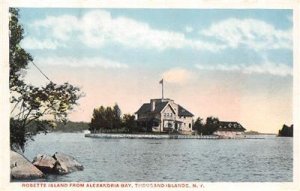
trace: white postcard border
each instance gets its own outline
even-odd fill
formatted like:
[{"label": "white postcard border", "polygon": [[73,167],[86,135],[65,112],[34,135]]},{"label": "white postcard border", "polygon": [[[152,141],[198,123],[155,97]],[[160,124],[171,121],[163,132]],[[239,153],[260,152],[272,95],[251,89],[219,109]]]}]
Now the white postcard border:
[{"label": "white postcard border", "polygon": [[300,156],[300,133],[299,129],[300,123],[300,78],[299,47],[300,41],[299,36],[300,12],[300,2],[296,0],[242,0],[233,1],[227,0],[218,0],[210,1],[206,0],[198,1],[189,1],[171,0],[167,1],[149,0],[112,0],[108,1],[92,0],[6,0],[1,2],[1,37],[0,35],[1,49],[0,56],[1,60],[0,71],[0,86],[1,90],[0,105],[1,126],[0,141],[1,148],[0,159],[0,190],[11,190],[58,191],[62,190],[69,191],[96,190],[128,190],[123,188],[77,188],[73,187],[63,188],[28,188],[22,187],[22,183],[11,183],[9,175],[10,174],[9,155],[9,103],[8,72],[9,71],[8,58],[8,7],[51,7],[56,8],[61,7],[72,8],[70,7],[91,8],[184,8],[189,9],[194,8],[205,9],[209,8],[220,9],[224,8],[237,9],[293,9],[293,59],[293,113],[294,131],[293,158],[294,169],[293,182],[289,183],[219,183],[200,182],[205,188],[190,189],[148,188],[132,188],[129,190],[207,190],[294,190],[300,190],[300,167],[299,162]]}]

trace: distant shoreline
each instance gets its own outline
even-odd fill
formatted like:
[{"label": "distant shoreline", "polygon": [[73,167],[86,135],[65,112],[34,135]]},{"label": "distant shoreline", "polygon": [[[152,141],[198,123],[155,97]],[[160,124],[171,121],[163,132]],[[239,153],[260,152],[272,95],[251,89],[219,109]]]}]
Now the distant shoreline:
[{"label": "distant shoreline", "polygon": [[263,139],[265,138],[252,137],[242,136],[233,138],[223,137],[215,135],[183,135],[177,134],[179,135],[173,134],[132,134],[114,133],[89,133],[85,134],[85,137],[91,138],[95,138],[114,139],[209,139],[213,140],[222,139]]},{"label": "distant shoreline", "polygon": [[[48,133],[86,133],[90,131],[87,129],[81,129],[71,130],[57,129],[55,130],[49,130]],[[166,133],[153,133],[139,132],[133,133],[115,132],[103,132],[100,134],[120,134],[137,135],[166,135]],[[267,135],[271,135],[278,136],[278,134],[274,133],[248,133],[246,131],[244,135],[247,136],[251,135],[252,136]],[[193,136],[198,136],[196,135],[190,135]],[[95,134],[99,134],[101,133],[97,133]],[[205,135],[208,136],[210,135]],[[280,135],[279,137],[281,137]]]},{"label": "distant shoreline", "polygon": [[276,133],[262,133],[255,131],[248,131],[243,134],[248,135],[279,135]]},{"label": "distant shoreline", "polygon": [[126,134],[120,133],[116,134],[110,133],[88,133],[90,134],[85,134],[85,137],[94,138],[100,138],[119,139],[123,139],[121,138],[130,139],[220,139],[220,137],[219,136],[211,135],[203,135],[205,136],[197,135],[185,135],[159,134]]}]

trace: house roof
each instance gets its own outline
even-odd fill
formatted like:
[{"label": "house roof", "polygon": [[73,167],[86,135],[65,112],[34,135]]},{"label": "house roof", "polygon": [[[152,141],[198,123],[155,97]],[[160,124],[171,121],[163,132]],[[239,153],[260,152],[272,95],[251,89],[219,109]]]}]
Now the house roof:
[{"label": "house roof", "polygon": [[178,105],[178,116],[194,117],[192,116],[195,116],[180,105]]},{"label": "house roof", "polygon": [[[150,103],[144,103],[139,109],[136,113],[137,114],[141,114],[150,113],[151,111],[151,107]],[[169,102],[157,102],[155,103],[155,107],[154,111],[151,112],[156,113],[157,113],[162,111],[168,103]]]},{"label": "house roof", "polygon": [[168,103],[169,102],[159,102],[155,104],[155,110],[152,112],[156,113],[161,112],[165,107]]},{"label": "house roof", "polygon": [[242,125],[237,122],[231,122],[223,121],[219,121],[218,125],[217,123],[218,127],[218,130],[221,131],[244,131],[246,130]]},{"label": "house roof", "polygon": [[145,103],[138,109],[139,110],[134,113],[138,114],[142,114],[150,112],[150,103]]},{"label": "house roof", "polygon": [[[149,103],[144,103],[139,109],[136,113],[137,114],[146,114],[151,112],[151,108],[151,104]],[[178,116],[180,116],[193,117],[194,115],[181,106],[179,104],[178,107]],[[152,111],[154,113],[158,113],[162,111],[166,106],[169,103],[167,102],[156,102],[155,105],[155,109],[156,110]]]}]

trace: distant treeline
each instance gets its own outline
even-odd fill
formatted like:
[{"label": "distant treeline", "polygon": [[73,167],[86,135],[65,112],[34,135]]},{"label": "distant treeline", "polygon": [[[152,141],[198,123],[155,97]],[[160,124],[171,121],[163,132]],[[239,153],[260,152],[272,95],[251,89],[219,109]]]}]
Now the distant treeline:
[{"label": "distant treeline", "polygon": [[80,132],[86,130],[90,129],[89,128],[89,123],[85,122],[76,122],[68,121],[65,123],[59,122],[55,128],[50,129],[50,131],[54,131],[55,132],[59,131],[64,132]]},{"label": "distant treeline", "polygon": [[279,130],[278,135],[279,136],[289,137],[293,137],[293,125],[289,126],[288,126],[284,124],[281,130]]},{"label": "distant treeline", "polygon": [[35,120],[27,129],[28,133],[35,134],[39,132],[46,132],[44,133],[51,132],[78,132],[86,130],[90,129],[89,128],[89,123],[85,122],[74,122],[70,121],[62,122],[52,122],[49,126],[49,122],[47,121],[39,120]]},{"label": "distant treeline", "polygon": [[251,130],[244,133],[247,135],[257,135],[262,134],[257,131],[256,131]]}]

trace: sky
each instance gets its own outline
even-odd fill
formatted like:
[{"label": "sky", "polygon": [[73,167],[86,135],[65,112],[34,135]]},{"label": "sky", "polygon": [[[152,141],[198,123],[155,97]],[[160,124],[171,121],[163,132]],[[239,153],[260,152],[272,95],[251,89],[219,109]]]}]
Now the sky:
[{"label": "sky", "polygon": [[[293,26],[292,20],[293,14],[292,10],[268,9],[84,9],[70,8],[66,9],[50,8],[20,8],[20,21],[24,28],[24,38],[21,44],[33,57],[34,61],[51,80],[56,83],[69,82],[80,87],[85,94],[68,118],[73,121],[84,121],[89,122],[94,108],[101,106],[112,106],[117,102],[123,114],[136,112],[142,104],[148,102],[152,98],[161,98],[161,86],[159,82],[163,77],[165,97],[170,98],[190,111],[197,117],[205,118],[211,115],[225,121],[238,121],[248,130],[252,130],[268,133],[277,133],[283,124],[292,124],[293,48],[292,34]],[[42,85],[48,82],[31,64],[26,75],[26,81],[35,85]]]}]

